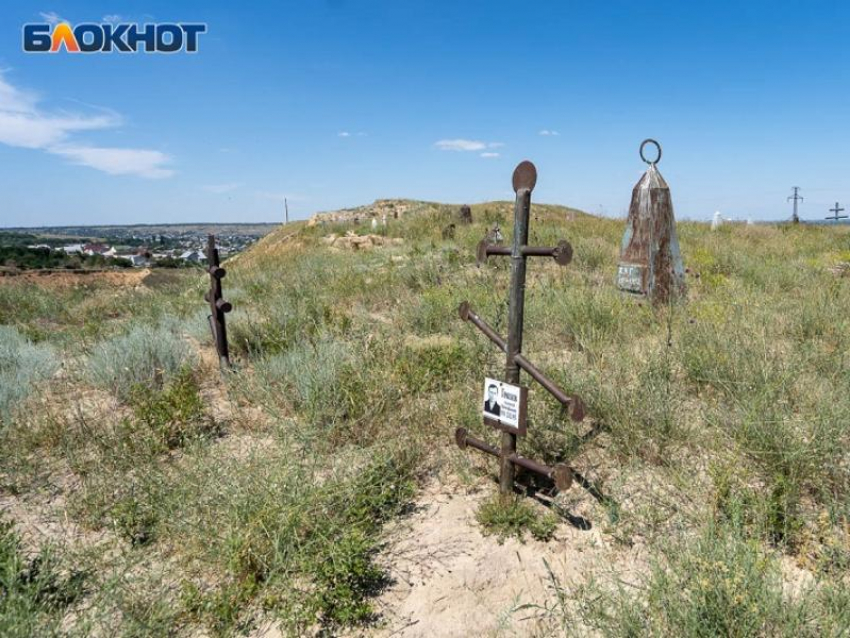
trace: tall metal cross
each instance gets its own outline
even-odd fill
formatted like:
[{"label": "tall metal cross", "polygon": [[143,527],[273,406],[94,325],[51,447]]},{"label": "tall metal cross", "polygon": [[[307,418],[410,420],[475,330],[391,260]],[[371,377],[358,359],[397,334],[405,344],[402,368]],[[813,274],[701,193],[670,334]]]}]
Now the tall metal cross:
[{"label": "tall metal cross", "polygon": [[232,310],[232,304],[223,299],[221,281],[226,275],[225,269],[220,266],[219,252],[216,246],[214,235],[210,234],[206,251],[208,270],[210,277],[210,289],[205,295],[205,299],[210,305],[209,323],[222,370],[231,369],[226,329],[225,314]]},{"label": "tall metal cross", "polygon": [[[504,340],[470,308],[465,300],[458,309],[461,319],[471,322],[506,354],[505,382],[515,385],[519,383],[521,369],[530,375],[567,408],[569,414],[575,422],[584,419],[584,405],[577,396],[569,395],[561,389],[521,354],[522,347],[527,256],[551,256],[561,267],[569,264],[572,258],[572,247],[564,239],[554,248],[528,246],[531,194],[537,179],[537,170],[530,161],[522,161],[513,172],[513,188],[516,194],[513,239],[511,248],[491,244],[485,239],[478,246],[479,263],[492,255],[511,256],[511,277],[509,297],[508,340]],[[558,464],[553,469],[517,454],[517,433],[502,429],[500,450],[469,435],[463,427],[456,431],[456,441],[461,448],[471,447],[500,458],[500,493],[508,494],[512,493],[516,465],[551,478],[559,489],[566,489],[572,484],[572,472],[566,464]]]},{"label": "tall metal cross", "polygon": [[845,219],[849,217],[846,215],[839,215],[839,213],[844,211],[845,209],[839,206],[838,202],[835,203],[835,208],[829,209],[830,212],[834,213],[833,216],[829,216],[824,219],[836,221],[840,219]]}]

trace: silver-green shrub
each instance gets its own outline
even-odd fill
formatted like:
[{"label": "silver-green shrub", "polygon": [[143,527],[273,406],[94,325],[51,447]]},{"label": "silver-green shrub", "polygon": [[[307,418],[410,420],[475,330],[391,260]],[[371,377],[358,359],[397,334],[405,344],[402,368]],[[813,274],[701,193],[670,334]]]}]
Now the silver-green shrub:
[{"label": "silver-green shrub", "polygon": [[35,344],[19,333],[15,328],[8,326],[0,326],[0,421],[7,420],[10,412],[17,404],[30,395],[37,382],[51,376],[59,366],[58,360],[52,347],[44,344]]},{"label": "silver-green shrub", "polygon": [[136,325],[125,334],[108,339],[97,345],[89,358],[88,367],[89,376],[94,383],[113,392],[120,398],[127,398],[133,386],[137,384],[147,384],[160,385],[172,377],[185,365],[194,365],[196,357],[190,346],[178,331],[176,323],[172,321],[164,321],[154,326]]},{"label": "silver-green shrub", "polygon": [[345,385],[342,378],[349,369],[352,357],[349,347],[344,343],[326,337],[320,339],[314,344],[307,341],[301,341],[285,352],[262,359],[257,365],[258,376],[269,391],[282,392],[295,410],[304,411],[311,419],[332,420],[345,410]]}]

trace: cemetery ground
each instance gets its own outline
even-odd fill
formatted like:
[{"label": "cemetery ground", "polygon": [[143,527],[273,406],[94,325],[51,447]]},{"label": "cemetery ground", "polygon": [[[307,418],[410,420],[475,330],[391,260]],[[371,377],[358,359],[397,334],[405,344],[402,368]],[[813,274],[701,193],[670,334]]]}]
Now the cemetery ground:
[{"label": "cemetery ground", "polygon": [[[850,628],[850,276],[850,234],[847,228],[799,226],[721,226],[679,222],[678,229],[687,275],[688,303],[658,308],[614,289],[622,222],[533,203],[530,245],[552,245],[566,237],[575,250],[568,268],[540,259],[528,271],[524,352],[562,387],[583,397],[589,418],[575,425],[543,389],[530,387],[528,436],[519,441],[519,451],[544,463],[568,462],[582,478],[548,507],[531,495],[500,503],[494,458],[458,450],[453,437],[457,426],[493,443],[498,437],[480,422],[481,379],[503,376],[504,355],[456,314],[465,299],[502,334],[506,333],[508,260],[476,266],[474,249],[489,227],[499,222],[509,246],[513,203],[473,205],[473,225],[458,223],[456,206],[405,202],[406,214],[373,231],[370,223],[286,225],[225,264],[224,293],[235,309],[227,318],[234,372],[220,375],[207,320],[206,275],[184,271],[129,287],[98,280],[53,288],[11,280],[0,291],[0,636],[406,635],[841,636]],[[362,242],[328,241],[349,231],[383,238]]]}]

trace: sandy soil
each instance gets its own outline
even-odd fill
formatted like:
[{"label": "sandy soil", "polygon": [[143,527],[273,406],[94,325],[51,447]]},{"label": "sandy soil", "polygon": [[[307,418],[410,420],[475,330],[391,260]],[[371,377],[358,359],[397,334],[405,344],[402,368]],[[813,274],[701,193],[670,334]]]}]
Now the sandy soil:
[{"label": "sandy soil", "polygon": [[512,538],[500,543],[496,537],[483,535],[475,516],[481,502],[493,492],[492,487],[470,494],[450,492],[435,485],[421,496],[417,510],[411,517],[398,523],[392,540],[381,558],[395,581],[379,598],[377,606],[386,621],[386,626],[374,633],[387,637],[530,635],[541,630],[538,609],[516,609],[523,604],[544,604],[552,594],[551,581],[546,563],[563,586],[583,581],[590,570],[601,563],[616,564],[626,578],[641,562],[636,547],[627,551],[612,546],[599,527],[590,523],[590,529],[580,529],[566,521],[559,526],[555,538],[549,542],[538,542],[527,536],[524,543]]},{"label": "sandy soil", "polygon": [[16,529],[20,535],[24,552],[30,556],[35,556],[42,547],[53,545],[79,547],[112,546],[113,537],[108,530],[94,531],[88,530],[72,521],[68,513],[65,493],[76,488],[78,481],[69,474],[63,476],[54,476],[49,484],[36,491],[22,496],[0,493],[0,515],[7,520],[14,521]]},{"label": "sandy soil", "polygon": [[31,283],[48,288],[67,288],[95,283],[109,286],[134,288],[141,285],[143,280],[152,272],[148,269],[141,269],[110,271],[76,271],[70,270],[66,271],[44,270],[25,271],[14,275],[7,274],[0,277],[0,285],[11,284]]},{"label": "sandy soil", "polygon": [[[559,526],[554,539],[548,542],[538,542],[527,536],[524,543],[512,538],[500,543],[495,536],[484,536],[475,516],[481,501],[493,494],[495,486],[487,486],[476,492],[466,493],[455,488],[449,489],[435,482],[419,496],[412,514],[392,524],[388,531],[389,541],[378,559],[390,574],[391,583],[374,602],[380,617],[379,626],[345,632],[346,636],[390,638],[531,636],[545,634],[545,622],[541,609],[519,608],[523,605],[542,605],[553,598],[552,583],[546,563],[563,588],[582,583],[590,573],[616,569],[622,581],[636,581],[638,570],[646,566],[641,545],[616,546],[600,527],[589,520],[589,529],[580,529],[565,521]],[[284,635],[275,622],[263,625],[251,634],[252,638],[278,638]]]}]

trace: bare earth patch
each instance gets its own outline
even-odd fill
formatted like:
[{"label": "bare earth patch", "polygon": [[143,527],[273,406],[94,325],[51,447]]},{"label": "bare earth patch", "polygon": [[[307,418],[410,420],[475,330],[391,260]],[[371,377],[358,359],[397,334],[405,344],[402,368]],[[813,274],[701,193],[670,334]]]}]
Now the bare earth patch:
[{"label": "bare earth patch", "polygon": [[51,477],[50,484],[37,491],[21,496],[0,493],[0,516],[15,522],[16,529],[21,536],[24,548],[27,553],[34,556],[43,546],[50,545],[79,548],[107,545],[114,547],[114,536],[107,530],[94,531],[86,529],[72,519],[68,511],[66,495],[78,487],[78,480],[69,473],[65,475]]},{"label": "bare earth patch", "polygon": [[44,270],[20,272],[14,275],[0,276],[0,285],[7,283],[32,283],[47,288],[63,288],[76,287],[91,284],[98,284],[121,288],[135,288],[141,285],[143,280],[152,272],[148,269],[138,269],[134,270],[104,271],[69,270],[65,271]]},{"label": "bare earth patch", "polygon": [[550,581],[546,562],[564,585],[582,581],[593,566],[601,562],[620,565],[618,570],[623,576],[640,565],[635,549],[625,550],[613,547],[597,525],[582,531],[566,522],[560,523],[554,539],[548,542],[538,542],[527,536],[523,543],[511,537],[502,543],[494,536],[485,536],[476,520],[476,510],[492,490],[455,494],[433,486],[421,496],[415,513],[406,520],[400,521],[381,560],[395,582],[379,598],[377,607],[388,624],[376,634],[383,636],[455,636],[511,634],[527,635],[533,632],[538,624],[534,610],[511,611],[522,604],[541,603],[548,598]]}]

